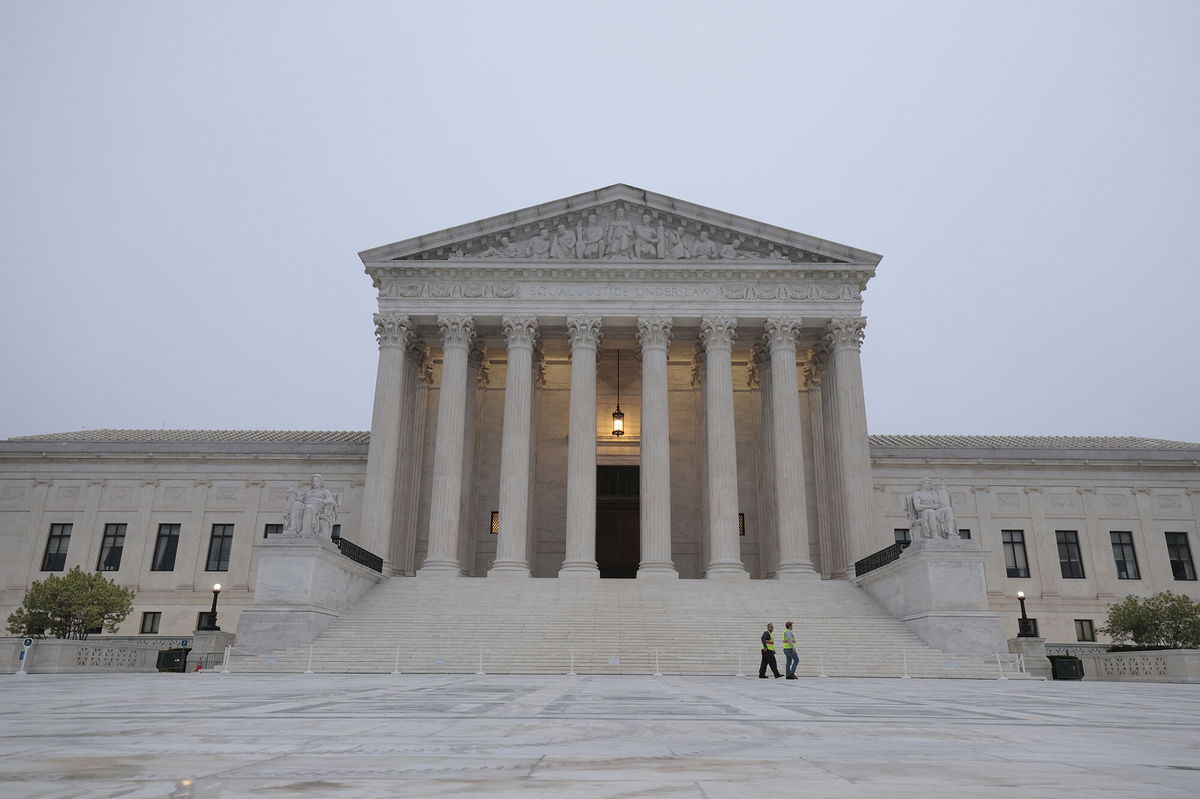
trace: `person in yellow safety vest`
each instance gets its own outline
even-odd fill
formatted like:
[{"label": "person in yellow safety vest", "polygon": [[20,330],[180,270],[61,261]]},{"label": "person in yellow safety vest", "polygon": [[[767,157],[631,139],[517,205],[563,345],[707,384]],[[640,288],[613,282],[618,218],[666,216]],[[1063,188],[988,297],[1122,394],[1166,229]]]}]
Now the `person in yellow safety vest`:
[{"label": "person in yellow safety vest", "polygon": [[790,680],[798,679],[795,674],[799,659],[795,644],[795,637],[792,628],[794,623],[788,620],[785,624],[785,631],[783,635],[783,649],[786,660],[785,665],[786,678]]},{"label": "person in yellow safety vest", "polygon": [[767,623],[766,630],[761,637],[761,661],[758,678],[766,678],[766,670],[769,664],[775,678],[784,676],[778,671],[774,648],[774,643],[772,635],[773,629],[773,623]]}]

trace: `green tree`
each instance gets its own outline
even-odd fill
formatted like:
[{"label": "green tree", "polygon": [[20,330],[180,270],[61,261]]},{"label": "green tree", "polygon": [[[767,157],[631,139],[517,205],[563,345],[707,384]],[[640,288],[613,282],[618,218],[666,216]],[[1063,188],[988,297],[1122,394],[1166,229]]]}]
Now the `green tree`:
[{"label": "green tree", "polygon": [[1161,646],[1173,648],[1200,648],[1200,604],[1186,596],[1167,591],[1143,599],[1136,595],[1131,595],[1110,607],[1105,625],[1099,631],[1111,637],[1116,645],[1128,641],[1140,646]]},{"label": "green tree", "polygon": [[118,585],[99,574],[86,573],[76,567],[63,576],[51,575],[42,581],[35,581],[26,593],[22,605],[7,618],[8,632],[18,635],[43,635],[48,633],[58,638],[85,640],[89,629],[100,627],[110,633],[115,633],[118,626],[131,612],[135,591]]}]

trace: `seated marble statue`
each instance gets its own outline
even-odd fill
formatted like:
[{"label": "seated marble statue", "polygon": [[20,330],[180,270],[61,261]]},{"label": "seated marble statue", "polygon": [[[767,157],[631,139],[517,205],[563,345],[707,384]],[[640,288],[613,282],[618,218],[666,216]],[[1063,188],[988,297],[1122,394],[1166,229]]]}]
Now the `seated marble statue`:
[{"label": "seated marble statue", "polygon": [[921,481],[920,489],[905,498],[905,507],[913,536],[951,538],[958,538],[957,524],[954,515],[950,493],[942,482],[935,490],[930,479],[926,478]]},{"label": "seated marble statue", "polygon": [[336,510],[340,502],[340,495],[324,487],[323,476],[317,474],[312,476],[310,486],[303,489],[296,487],[288,489],[288,506],[283,518],[283,535],[292,536],[330,538],[333,525],[336,521]]}]

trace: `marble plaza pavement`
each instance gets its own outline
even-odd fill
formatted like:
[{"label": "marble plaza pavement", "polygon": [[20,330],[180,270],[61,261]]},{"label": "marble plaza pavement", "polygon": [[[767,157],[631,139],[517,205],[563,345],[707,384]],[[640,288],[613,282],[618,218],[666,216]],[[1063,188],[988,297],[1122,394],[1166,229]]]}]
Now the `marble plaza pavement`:
[{"label": "marble plaza pavement", "polygon": [[1200,686],[1105,683],[811,678],[794,681],[734,677],[370,675],[229,675],[185,674],[1,676],[0,793],[1,797],[446,797],[741,797],[773,795],[816,797],[1194,797],[1200,794]]}]

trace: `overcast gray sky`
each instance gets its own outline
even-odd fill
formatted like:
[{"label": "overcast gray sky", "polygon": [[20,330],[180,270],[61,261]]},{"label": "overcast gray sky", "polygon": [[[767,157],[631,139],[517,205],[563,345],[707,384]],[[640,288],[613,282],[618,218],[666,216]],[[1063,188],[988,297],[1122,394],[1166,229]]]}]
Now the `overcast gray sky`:
[{"label": "overcast gray sky", "polygon": [[885,257],[867,293],[864,363],[870,430],[875,433],[994,433],[1140,435],[1200,441],[1196,234],[1200,194],[1200,3],[1192,2],[643,2],[29,3],[0,4],[0,336],[0,437],[101,427],[368,429],[374,381],[373,291],[355,254],[360,250],[620,181],[879,253]]}]

